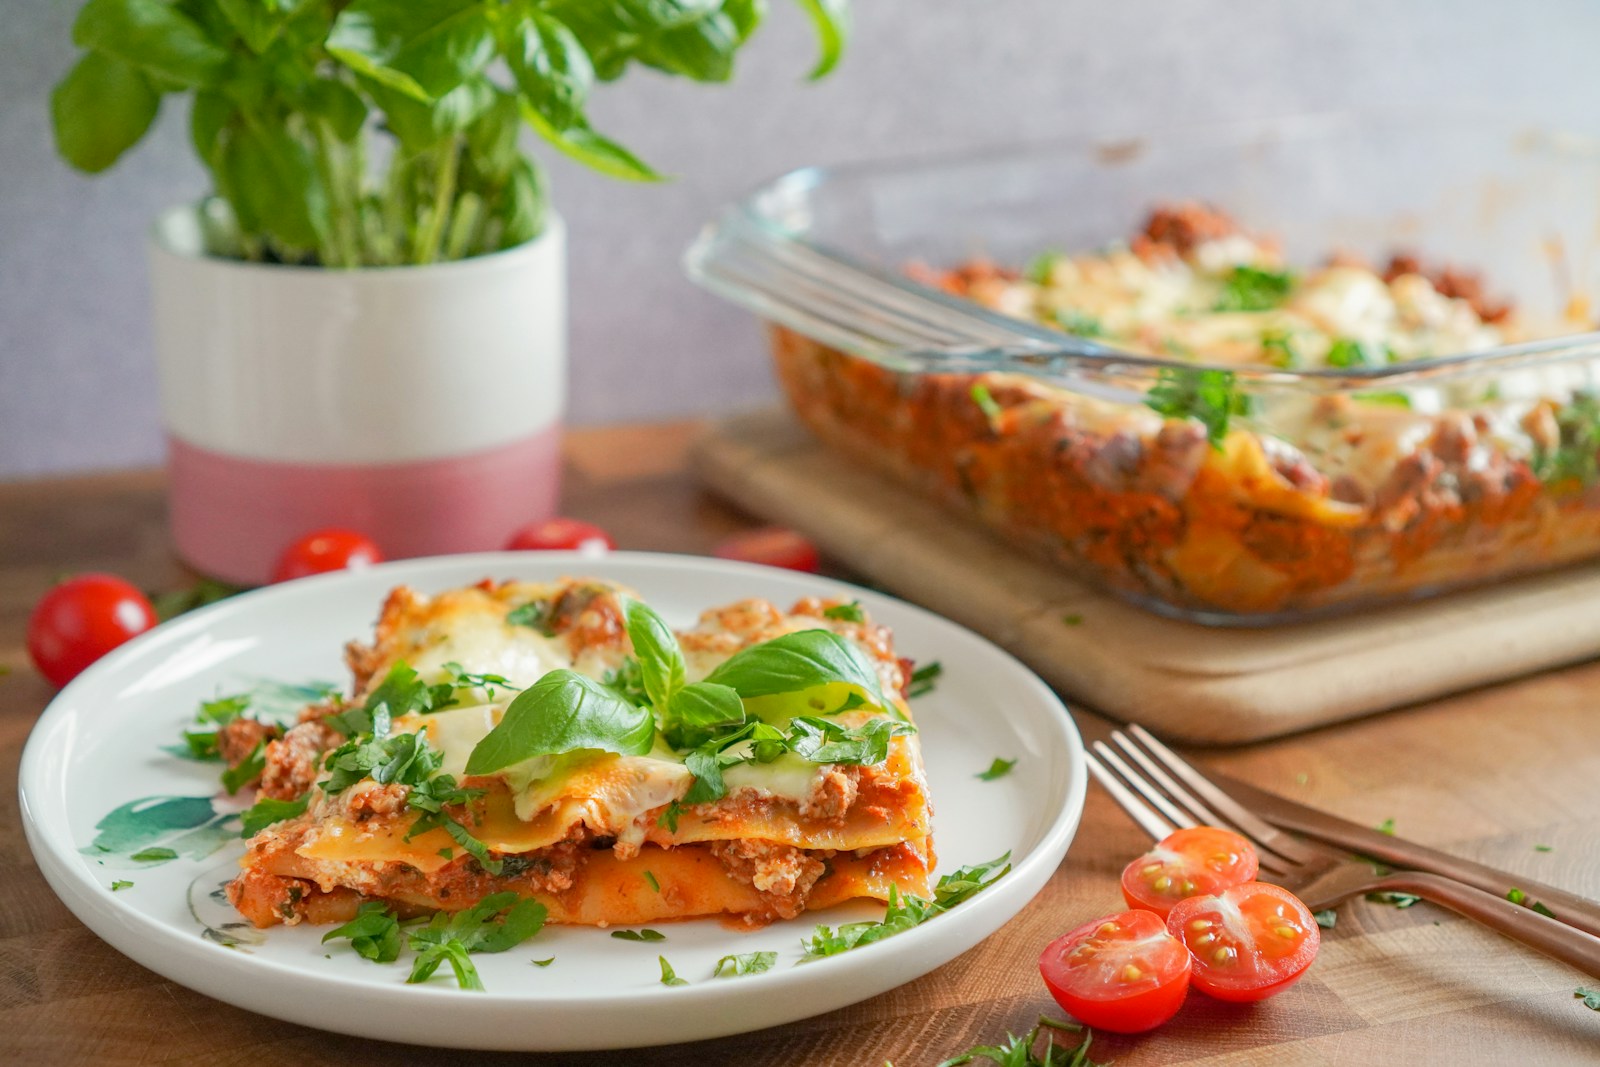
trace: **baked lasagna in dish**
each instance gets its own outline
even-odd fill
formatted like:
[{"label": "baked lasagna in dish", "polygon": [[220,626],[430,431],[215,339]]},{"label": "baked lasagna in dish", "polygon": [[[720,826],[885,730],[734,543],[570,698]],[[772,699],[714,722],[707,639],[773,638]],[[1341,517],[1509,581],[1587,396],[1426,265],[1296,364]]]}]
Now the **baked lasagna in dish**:
[{"label": "baked lasagna in dish", "polygon": [[927,287],[1094,342],[1063,381],[1012,373],[928,373],[894,370],[784,327],[773,328],[778,374],[797,413],[819,436],[1011,536],[1013,540],[1140,604],[1208,621],[1270,621],[1442,589],[1600,555],[1600,378],[1591,359],[1476,371],[1470,361],[1426,361],[1594,328],[1589,308],[1574,298],[1562,322],[1531,324],[1464,271],[1432,268],[1405,254],[1378,266],[1337,254],[1314,266],[1291,266],[1272,240],[1250,234],[1217,210],[1191,204],[1157,210],[1128,241],[1076,254],[1045,253],[1027,265],[974,260],[947,269],[913,266],[910,276]]},{"label": "baked lasagna in dish", "polygon": [[490,581],[429,596],[397,587],[384,603],[372,643],[348,645],[352,695],[306,708],[286,732],[243,718],[226,726],[219,747],[231,764],[259,763],[257,810],[278,818],[251,835],[228,899],[255,925],[346,922],[364,902],[382,902],[402,916],[465,909],[506,890],[544,904],[553,923],[608,925],[719,915],[752,926],[856,898],[927,897],[932,855],[929,799],[917,740],[904,694],[911,664],[896,657],[891,635],[857,604],[804,598],[786,612],[760,599],[706,611],[695,628],[678,634],[628,591],[602,581],[566,579],[541,584]]}]

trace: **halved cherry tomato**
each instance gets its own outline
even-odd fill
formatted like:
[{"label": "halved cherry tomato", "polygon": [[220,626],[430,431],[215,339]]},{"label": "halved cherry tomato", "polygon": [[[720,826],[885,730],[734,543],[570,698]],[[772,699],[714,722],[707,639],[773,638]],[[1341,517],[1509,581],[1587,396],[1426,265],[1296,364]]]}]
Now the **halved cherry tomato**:
[{"label": "halved cherry tomato", "polygon": [[558,517],[523,527],[514,533],[506,546],[508,550],[552,550],[599,549],[610,550],[616,547],[610,535],[599,526],[572,518]]},{"label": "halved cherry tomato", "polygon": [[721,541],[713,550],[713,555],[719,558],[750,562],[799,571],[814,573],[819,570],[820,562],[817,548],[799,532],[783,527],[769,526],[736,533]]},{"label": "halved cherry tomato", "polygon": [[1120,1033],[1136,1033],[1151,1029],[1170,1019],[1183,1003],[1189,986],[1192,963],[1190,954],[1152,911],[1136,910],[1111,915],[1080,926],[1047,946],[1040,958],[1041,975],[1060,1007],[1089,1026]]},{"label": "halved cherry tomato", "polygon": [[1168,930],[1185,944],[1194,958],[1193,986],[1216,998],[1229,1001],[1252,1001],[1275,995],[1294,983],[1309,968],[1320,946],[1320,932],[1314,917],[1304,903],[1283,888],[1264,883],[1253,882],[1226,889],[1217,894],[1192,896],[1174,907],[1167,919]]},{"label": "halved cherry tomato", "polygon": [[141,591],[124,580],[111,574],[91,573],[74,577],[54,587],[37,603],[30,616],[27,629],[27,648],[36,667],[55,687],[64,686],[96,660],[133,637],[155,626],[158,620],[151,603]]},{"label": "halved cherry tomato", "polygon": [[355,531],[337,528],[329,528],[310,533],[291,544],[280,558],[273,574],[273,582],[282,582],[298,578],[350,568],[358,568],[384,561],[383,553],[371,539]]},{"label": "halved cherry tomato", "polygon": [[1123,870],[1121,882],[1124,897],[1129,907],[1147,909],[1165,917],[1180,900],[1199,894],[1214,894],[1232,886],[1254,881],[1258,871],[1258,856],[1248,840],[1229,830],[1202,826],[1177,830]]}]

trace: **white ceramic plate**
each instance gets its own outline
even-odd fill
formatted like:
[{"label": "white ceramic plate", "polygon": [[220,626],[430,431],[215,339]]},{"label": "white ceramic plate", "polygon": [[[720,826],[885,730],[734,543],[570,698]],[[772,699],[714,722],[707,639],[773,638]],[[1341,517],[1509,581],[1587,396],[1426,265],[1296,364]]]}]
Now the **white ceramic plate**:
[{"label": "white ceramic plate", "polygon": [[[38,865],[59,897],[95,933],[146,967],[210,996],[271,1016],[351,1035],[464,1048],[542,1050],[621,1048],[695,1040],[754,1030],[846,1006],[921,976],[973,946],[1018,913],[1057,868],[1079,823],[1086,780],[1080,737],[1061,703],[1028,669],[980,637],[938,616],[876,593],[819,577],[701,558],[625,553],[599,558],[562,553],[477,555],[402,562],[260,590],[185,616],[118,649],[65,688],[40,719],[24,752],[20,778],[24,826]],[[945,667],[936,689],[914,703],[935,809],[935,839],[941,873],[1011,851],[1014,869],[992,887],[918,928],[841,955],[799,964],[800,942],[816,925],[882,917],[882,907],[858,903],[744,934],[708,920],[663,925],[664,943],[632,943],[592,928],[550,927],[510,953],[474,956],[488,993],[461,992],[447,976],[406,986],[407,960],[380,966],[318,939],[323,930],[307,926],[254,931],[211,894],[234,872],[241,847],[210,815],[240,807],[216,793],[216,767],[166,753],[201,702],[263,680],[347,682],[340,656],[344,641],[368,634],[386,591],[402,582],[430,592],[488,577],[545,580],[585,573],[632,585],[674,625],[689,626],[701,609],[754,595],[786,604],[810,594],[855,596],[894,631],[901,654]],[[777,966],[762,974],[712,978],[719,956],[771,949],[779,953]],[[1018,759],[1014,772],[991,782],[975,777],[996,757]],[[657,955],[664,955],[689,986],[662,986]],[[168,862],[132,858],[152,846],[180,853]],[[191,798],[128,808],[130,802],[159,797]],[[120,807],[118,825],[99,824]]]}]

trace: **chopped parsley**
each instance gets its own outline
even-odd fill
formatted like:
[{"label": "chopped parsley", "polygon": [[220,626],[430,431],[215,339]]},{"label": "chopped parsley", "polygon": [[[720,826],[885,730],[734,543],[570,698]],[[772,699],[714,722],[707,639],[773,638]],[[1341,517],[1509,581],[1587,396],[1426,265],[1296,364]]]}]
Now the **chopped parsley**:
[{"label": "chopped parsley", "polygon": [[1408,908],[1416,904],[1421,900],[1421,896],[1400,892],[1375,892],[1366,894],[1366,899],[1371,902],[1388,904],[1398,909]]},{"label": "chopped parsley", "polygon": [[1026,280],[1040,286],[1046,285],[1050,282],[1056,265],[1063,257],[1063,253],[1056,250],[1046,250],[1033,258],[1024,267],[1023,275]]},{"label": "chopped parsley", "polygon": [[826,618],[839,621],[845,621],[859,624],[865,622],[865,613],[859,601],[852,600],[849,604],[834,605],[823,610],[823,614]]},{"label": "chopped parsley", "polygon": [[615,939],[636,942],[659,942],[667,940],[665,935],[653,929],[646,928],[639,930],[624,929],[612,931],[610,936]]},{"label": "chopped parsley", "polygon": [[916,698],[931,692],[935,687],[937,679],[942,675],[942,664],[938,661],[933,661],[913,670],[907,686],[907,698]]},{"label": "chopped parsley", "polygon": [[1559,434],[1555,447],[1536,449],[1531,465],[1536,476],[1546,484],[1573,482],[1586,487],[1600,480],[1600,394],[1589,391],[1575,391],[1567,404],[1556,411],[1555,416]]},{"label": "chopped parsley", "polygon": [[1230,371],[1195,368],[1164,368],[1159,371],[1157,382],[1146,392],[1145,405],[1167,418],[1191,418],[1200,422],[1206,429],[1208,441],[1214,449],[1221,450],[1231,417],[1248,413],[1251,407],[1249,397],[1235,391],[1235,375]]},{"label": "chopped parsley", "polygon": [[1338,915],[1334,909],[1330,908],[1312,914],[1318,926],[1325,929],[1332,929],[1336,927]]},{"label": "chopped parsley", "polygon": [[1535,844],[1532,850],[1539,852],[1553,852],[1553,846],[1542,844]]},{"label": "chopped parsley", "polygon": [[243,787],[260,777],[265,768],[265,741],[258,741],[248,755],[239,763],[223,771],[221,775],[221,783],[230,795],[236,794]]},{"label": "chopped parsley", "polygon": [[1266,361],[1276,368],[1289,369],[1300,367],[1303,361],[1292,335],[1282,330],[1269,330],[1262,333],[1260,343]]},{"label": "chopped parsley", "polygon": [[758,951],[753,953],[738,955],[728,955],[720,958],[715,965],[713,977],[740,976],[765,972],[771,969],[776,962],[777,955],[776,951]]},{"label": "chopped parsley", "polygon": [[262,797],[250,808],[241,813],[241,837],[249,839],[269,825],[301,815],[306,811],[310,797],[309,791],[298,799],[291,801],[284,801],[269,797]]},{"label": "chopped parsley", "polygon": [[132,854],[130,859],[136,862],[147,863],[158,863],[178,859],[178,854],[175,850],[165,847],[151,847]]},{"label": "chopped parsley", "polygon": [[468,957],[472,954],[505,952],[526,941],[541,930],[547,917],[547,908],[536,901],[519,898],[515,891],[490,894],[473,907],[454,914],[436,913],[427,925],[411,932],[407,943],[418,955],[406,983],[413,984],[428,980],[441,965],[448,963],[461,989],[482,991],[484,987],[475,966]]},{"label": "chopped parsley", "polygon": [[997,859],[960,869],[939,879],[932,900],[910,895],[901,896],[892,884],[884,919],[844,924],[836,929],[819,924],[811,938],[802,940],[803,961],[834,955],[904,932],[956,906],[1000,879],[1010,870],[1009,851]]},{"label": "chopped parsley", "polygon": [[996,780],[1009,774],[1018,761],[1014,759],[1008,760],[996,757],[988,769],[976,775],[980,780],[991,781]]},{"label": "chopped parsley", "polygon": [[1392,351],[1374,343],[1347,338],[1337,338],[1332,343],[1326,357],[1327,366],[1344,369],[1351,368],[1380,367],[1395,361]]},{"label": "chopped parsley", "polygon": [[1585,1007],[1595,1011],[1600,1011],[1600,990],[1592,989],[1580,986],[1575,989],[1573,994],[1575,998],[1581,998]]},{"label": "chopped parsley", "polygon": [[1387,392],[1358,392],[1351,394],[1353,399],[1366,403],[1410,409],[1412,405],[1411,398],[1405,393],[1394,391]]},{"label": "chopped parsley", "polygon": [[187,750],[176,750],[195,760],[208,761],[220,761],[222,757],[218,748],[218,737],[221,729],[242,716],[249,706],[250,698],[247,693],[221,697],[201,704],[195,719],[196,724],[211,728],[202,730],[186,731],[182,734]]},{"label": "chopped parsley", "polygon": [[1084,621],[1083,615],[1076,613],[1071,613],[1063,616],[1062,621],[1064,625],[1074,627],[1082,625]]},{"label": "chopped parsley", "polygon": [[656,825],[666,828],[670,832],[676,833],[678,828],[678,821],[684,810],[683,806],[675,799],[666,806],[656,820]]},{"label": "chopped parsley", "polygon": [[113,881],[110,886],[111,892],[116,892],[126,888],[130,888],[134,886],[134,881],[119,879]]},{"label": "chopped parsley", "polygon": [[321,939],[324,944],[337,939],[350,939],[352,949],[361,957],[376,962],[385,963],[397,961],[401,950],[401,924],[382,902],[369,902],[361,905],[355,918],[341,926],[326,933]]},{"label": "chopped parsley", "polygon": [[[979,1045],[940,1063],[938,1067],[961,1067],[980,1058],[986,1059],[1001,1067],[1109,1067],[1109,1063],[1099,1063],[1088,1058],[1093,1032],[1075,1022],[1039,1016],[1038,1024],[1021,1037],[1007,1032],[1007,1042],[1002,1045]],[[1071,1048],[1055,1045],[1055,1032],[1083,1034],[1081,1042]],[[1043,1050],[1034,1049],[1042,1032],[1046,1036]]]},{"label": "chopped parsley", "polygon": [[518,606],[507,613],[505,620],[508,625],[529,627],[547,636],[553,636],[555,631],[551,628],[549,616],[550,605],[544,602],[534,601]]},{"label": "chopped parsley", "polygon": [[1396,822],[1393,817],[1389,817],[1375,828],[1381,833],[1392,836],[1396,833]]},{"label": "chopped parsley", "polygon": [[1058,308],[1051,314],[1054,320],[1065,332],[1082,337],[1098,337],[1104,334],[1103,324],[1096,316],[1071,308]]},{"label": "chopped parsley", "polygon": [[543,968],[550,966],[554,961],[554,956],[540,960],[536,959],[531,961],[532,965]]},{"label": "chopped parsley", "polygon": [[244,591],[245,587],[236,586],[204,578],[191,586],[158,594],[150,599],[159,621],[165,621],[194,609],[211,604]]},{"label": "chopped parsley", "polygon": [[1239,265],[1232,268],[1223,280],[1223,288],[1212,310],[1220,312],[1249,312],[1270,310],[1282,305],[1288,296],[1293,284],[1293,276],[1288,272],[1265,269],[1248,265]]},{"label": "chopped parsley", "polygon": [[689,984],[687,981],[677,976],[675,972],[664,956],[658,956],[661,972],[660,983],[665,986],[685,986]]},{"label": "chopped parsley", "polygon": [[[491,673],[469,673],[457,661],[446,662],[442,667],[452,675],[452,686],[457,689],[482,689],[490,701],[494,700],[496,686],[511,691],[520,691],[521,687],[514,685],[502,675]],[[427,710],[432,711],[442,710],[436,707]]]},{"label": "chopped parsley", "polygon": [[1515,904],[1526,907],[1535,912],[1550,918],[1556,918],[1554,912],[1540,902],[1528,896],[1523,890],[1513,887],[1507,892],[1506,899]]},{"label": "chopped parsley", "polygon": [[659,882],[653,872],[647,870],[642,874],[645,881],[653,891],[659,894],[661,890]]},{"label": "chopped parsley", "polygon": [[971,398],[993,428],[1003,413],[1003,409],[993,398],[988,388],[981,382],[974,382],[970,391]]}]

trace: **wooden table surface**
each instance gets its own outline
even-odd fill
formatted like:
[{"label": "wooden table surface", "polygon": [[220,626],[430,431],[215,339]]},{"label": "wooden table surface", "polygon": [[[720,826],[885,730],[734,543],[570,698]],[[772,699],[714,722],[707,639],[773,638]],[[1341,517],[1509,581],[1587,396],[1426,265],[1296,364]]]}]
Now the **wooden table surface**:
[{"label": "wooden table surface", "polygon": [[[1121,907],[1116,875],[1148,842],[1094,785],[1070,855],[1042,893],[1006,927],[973,950],[921,979],[845,1010],[750,1035],[630,1053],[534,1056],[429,1050],[328,1035],[222,1004],[144,970],[98,940],[55,899],[25,845],[14,787],[22,744],[53,691],[27,663],[23,634],[30,606],[62,572],[113,570],[148,588],[173,588],[188,580],[167,545],[160,473],[140,472],[0,486],[0,780],[0,1064],[329,1063],[372,1065],[455,1063],[869,1064],[932,1065],[977,1043],[992,1043],[1055,1010],[1034,965],[1043,944],[1082,922]],[[1194,753],[1201,763],[1366,824],[1393,818],[1399,834],[1600,898],[1600,662],[1588,664],[1251,748]],[[1173,1022],[1141,1039],[1097,1035],[1092,1056],[1128,1067],[1160,1063],[1600,1063],[1600,1016],[1571,995],[1582,976],[1426,904],[1403,910],[1362,901],[1344,905],[1311,973],[1287,993],[1256,1006],[1229,1006],[1195,994]],[[683,466],[692,423],[580,431],[569,438],[564,511],[605,525],[623,548],[697,553],[752,521],[697,490]],[[1087,736],[1104,732],[1106,722],[1081,710],[1076,717]]]}]

